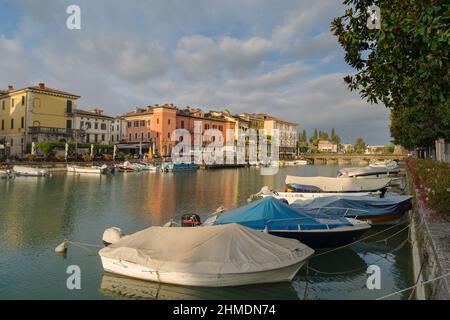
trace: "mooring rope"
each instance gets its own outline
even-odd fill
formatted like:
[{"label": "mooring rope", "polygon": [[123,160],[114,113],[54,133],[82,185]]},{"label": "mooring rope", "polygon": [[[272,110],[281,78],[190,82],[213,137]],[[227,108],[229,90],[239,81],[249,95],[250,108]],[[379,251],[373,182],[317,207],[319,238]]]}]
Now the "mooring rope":
[{"label": "mooring rope", "polygon": [[[346,245],[341,246],[324,252],[317,254],[315,254],[312,258],[312,259],[329,253],[348,247],[378,235],[383,233],[394,228],[398,227],[398,225],[394,225],[394,226],[387,228],[386,228],[381,231],[376,233],[360,239]],[[405,228],[400,231],[402,231],[409,227],[410,225],[409,223]],[[381,240],[384,241],[385,241],[385,239]],[[388,236],[386,239],[389,238]]]},{"label": "mooring rope", "polygon": [[450,272],[446,274],[420,283],[402,290],[397,291],[393,293],[386,295],[376,299],[377,300],[381,300],[398,294],[415,288],[416,287],[430,283],[434,281],[442,279],[447,277],[450,276]]}]

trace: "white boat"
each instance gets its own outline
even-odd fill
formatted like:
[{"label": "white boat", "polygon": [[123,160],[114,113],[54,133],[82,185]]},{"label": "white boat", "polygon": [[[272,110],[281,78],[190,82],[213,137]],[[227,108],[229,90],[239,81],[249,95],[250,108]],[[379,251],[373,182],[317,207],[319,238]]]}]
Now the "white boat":
[{"label": "white boat", "polygon": [[99,251],[104,271],[139,279],[164,283],[190,286],[215,287],[236,286],[263,283],[291,281],[308,258],[313,254],[314,250],[295,240],[278,237],[234,224],[207,227],[193,228],[152,227],[128,236],[123,237],[118,241]]},{"label": "white boat", "polygon": [[295,166],[306,165],[309,163],[305,160],[294,160],[292,161],[284,161],[284,166]]},{"label": "white boat", "polygon": [[105,165],[101,166],[75,166],[68,166],[67,169],[68,172],[72,172],[76,174],[103,174],[107,173],[107,170],[109,168]]},{"label": "white boat", "polygon": [[13,169],[14,174],[18,176],[22,176],[39,177],[48,175],[48,171],[44,169],[36,168],[25,166],[14,166]]},{"label": "white boat", "polygon": [[359,178],[361,177],[368,178],[387,177],[399,174],[399,170],[398,166],[396,167],[378,166],[374,167],[370,166],[366,166],[364,167],[360,167],[344,168],[339,171],[338,177],[351,177]]},{"label": "white boat", "polygon": [[390,169],[398,168],[398,164],[396,161],[390,160],[384,160],[382,161],[375,161],[369,164],[370,167],[377,168],[392,168]]},{"label": "white boat", "polygon": [[373,196],[375,197],[380,195],[380,192],[362,192],[340,193],[313,193],[283,192],[269,192],[265,193],[261,193],[260,196],[265,198],[266,197],[273,197],[277,199],[285,199],[290,205],[300,200],[306,200],[325,197],[338,196],[360,197],[367,196]]},{"label": "white boat", "polygon": [[346,177],[327,177],[317,176],[313,177],[291,176],[286,176],[286,185],[293,184],[304,186],[311,186],[318,189],[318,192],[371,192],[380,190],[387,187],[392,179],[388,178],[365,178],[357,179]]}]

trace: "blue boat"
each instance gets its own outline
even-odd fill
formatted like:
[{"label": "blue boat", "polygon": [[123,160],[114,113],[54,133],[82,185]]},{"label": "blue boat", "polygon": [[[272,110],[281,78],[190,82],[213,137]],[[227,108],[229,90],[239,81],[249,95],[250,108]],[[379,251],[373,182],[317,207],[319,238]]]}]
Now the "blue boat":
[{"label": "blue boat", "polygon": [[382,198],[378,198],[367,196],[356,197],[342,196],[330,196],[304,200],[297,200],[290,206],[303,212],[307,212],[311,214],[324,214],[336,216],[346,217],[369,221],[374,225],[388,225],[398,223],[407,211],[412,209],[411,196],[395,195]]},{"label": "blue boat", "polygon": [[370,228],[370,224],[366,222],[344,217],[331,216],[323,214],[311,214],[297,210],[282,202],[272,197],[266,197],[239,208],[219,214],[205,221],[205,224],[212,224],[216,225],[233,223],[237,223],[253,229],[264,231],[277,236],[289,238],[294,238],[312,248],[323,248],[336,247],[348,244],[355,241],[366,231]]},{"label": "blue boat", "polygon": [[198,170],[198,165],[194,163],[189,164],[181,163],[162,163],[161,166],[161,171],[165,172],[184,171]]}]

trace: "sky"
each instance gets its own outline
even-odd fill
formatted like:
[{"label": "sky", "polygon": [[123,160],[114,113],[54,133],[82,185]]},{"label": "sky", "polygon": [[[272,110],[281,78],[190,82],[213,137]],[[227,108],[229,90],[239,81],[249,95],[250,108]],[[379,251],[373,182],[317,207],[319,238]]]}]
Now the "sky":
[{"label": "sky", "polygon": [[[44,82],[47,86],[82,95],[77,107],[84,109],[100,107],[109,115],[123,114],[138,106],[172,103],[180,107],[193,106],[208,110],[229,110],[233,113],[247,112],[254,113],[262,112],[299,124],[299,131],[306,129],[309,137],[315,128],[330,131],[334,127],[344,143],[353,143],[360,135],[370,144],[389,144],[389,110],[382,105],[372,105],[362,100],[357,92],[349,92],[342,77],[355,72],[344,62],[344,51],[329,30],[332,18],[343,15],[345,8],[338,0],[133,0],[126,1],[112,0],[44,0],[0,0],[0,88],[4,89],[10,84],[17,88]],[[67,6],[77,4],[81,10],[81,30],[69,30],[66,26]]]}]

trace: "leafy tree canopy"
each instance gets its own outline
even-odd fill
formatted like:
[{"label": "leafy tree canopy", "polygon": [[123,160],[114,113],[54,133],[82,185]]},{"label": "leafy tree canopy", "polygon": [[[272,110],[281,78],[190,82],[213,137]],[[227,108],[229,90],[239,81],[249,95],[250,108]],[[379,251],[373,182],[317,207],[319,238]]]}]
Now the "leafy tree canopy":
[{"label": "leafy tree canopy", "polygon": [[[372,103],[381,102],[392,111],[391,124],[391,133],[395,141],[409,148],[430,145],[436,138],[450,138],[450,87],[449,83],[450,29],[450,5],[448,1],[437,0],[345,0],[344,4],[349,6],[344,15],[333,20],[331,28],[345,51],[345,61],[357,70],[356,74],[344,77],[350,89],[359,91],[362,97]],[[368,7],[374,4],[380,8],[381,18],[381,29],[369,29],[367,25],[370,15]]]}]

